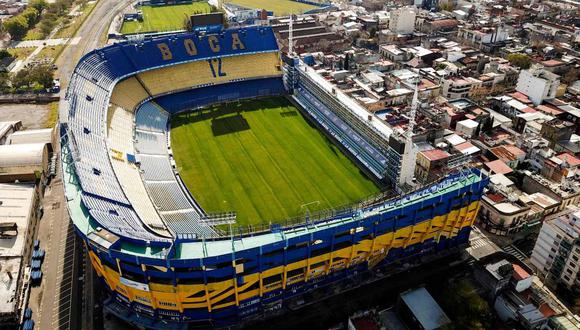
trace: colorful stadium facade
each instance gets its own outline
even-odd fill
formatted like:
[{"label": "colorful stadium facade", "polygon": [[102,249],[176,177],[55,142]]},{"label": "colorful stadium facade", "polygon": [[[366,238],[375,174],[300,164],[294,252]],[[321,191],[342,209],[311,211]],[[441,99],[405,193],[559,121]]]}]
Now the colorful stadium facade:
[{"label": "colorful stadium facade", "polygon": [[[138,43],[121,43],[91,52],[81,59],[72,76],[61,117],[62,163],[68,210],[77,232],[87,247],[93,267],[110,295],[105,308],[117,315],[146,328],[183,328],[187,325],[225,326],[277,313],[294,299],[315,290],[346,288],[362,273],[400,260],[435,254],[465,245],[479,208],[482,191],[488,180],[475,169],[454,174],[437,183],[400,198],[375,201],[334,213],[325,219],[309,221],[286,228],[275,226],[261,232],[228,236],[221,235],[172,171],[167,150],[167,118],[173,113],[193,110],[209,104],[246,98],[286,94],[281,64],[277,44],[271,29],[266,27],[250,27],[239,30],[226,30],[214,35],[181,34],[145,39]],[[346,132],[367,139],[373,153],[359,162],[374,169],[382,166],[381,149],[363,130],[353,126]],[[316,107],[324,98],[313,94],[295,99],[306,107]],[[331,131],[344,126],[329,126],[321,120],[320,126],[336,139],[340,138]],[[344,145],[346,151],[356,152],[357,146]],[[317,113],[304,110],[314,120]]]}]

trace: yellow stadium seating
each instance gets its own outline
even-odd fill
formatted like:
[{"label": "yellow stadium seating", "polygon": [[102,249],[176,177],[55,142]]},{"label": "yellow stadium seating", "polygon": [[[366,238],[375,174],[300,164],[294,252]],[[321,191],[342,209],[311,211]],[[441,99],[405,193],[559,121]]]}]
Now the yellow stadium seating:
[{"label": "yellow stadium seating", "polygon": [[131,77],[122,81],[116,85],[111,96],[110,102],[125,109],[129,111],[133,111],[137,104],[149,96],[147,92],[140,83],[135,77]]},{"label": "yellow stadium seating", "polygon": [[278,54],[273,52],[257,54],[226,57],[210,60],[203,60],[149,71],[139,74],[140,79],[153,96],[159,95],[168,92],[189,89],[196,86],[253,78],[277,76],[282,74]]}]

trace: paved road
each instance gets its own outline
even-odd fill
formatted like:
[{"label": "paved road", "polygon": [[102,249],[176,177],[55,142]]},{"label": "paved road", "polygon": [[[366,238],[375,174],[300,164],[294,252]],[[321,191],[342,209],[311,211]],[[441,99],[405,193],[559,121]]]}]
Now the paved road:
[{"label": "paved road", "polygon": [[58,74],[61,80],[63,95],[67,84],[75,64],[79,61],[80,57],[93,49],[98,47],[101,36],[108,30],[109,24],[115,16],[125,7],[130,4],[130,2],[114,0],[100,0],[94,9],[92,13],[78,31],[76,36],[81,38],[75,47],[67,47],[56,61],[58,68]]},{"label": "paved road", "polygon": [[[34,312],[33,317],[37,324],[39,329],[74,329],[89,328],[86,323],[81,326],[81,318],[86,318],[81,313],[82,306],[95,303],[84,299],[81,279],[86,262],[81,245],[74,232],[72,224],[67,213],[60,170],[56,178],[47,189],[43,203],[45,214],[40,224],[39,235],[42,247],[46,250],[46,258],[43,266],[44,278],[40,287],[33,289],[31,293],[30,306]],[[78,31],[75,40],[76,44],[67,46],[56,62],[59,69],[57,73],[63,87],[61,97],[65,95],[65,89],[76,64],[82,55],[99,46],[100,38],[107,29],[111,19],[126,6],[129,2],[114,0],[100,0],[94,9],[92,13]],[[56,145],[54,149],[58,152],[60,147]],[[60,169],[60,158],[58,166]]]}]

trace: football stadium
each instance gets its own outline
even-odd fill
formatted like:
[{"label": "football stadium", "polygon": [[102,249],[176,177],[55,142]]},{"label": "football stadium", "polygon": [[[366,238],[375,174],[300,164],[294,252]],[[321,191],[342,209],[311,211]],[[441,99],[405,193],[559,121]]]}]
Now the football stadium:
[{"label": "football stadium", "polygon": [[389,129],[384,123],[367,120],[367,112],[297,58],[280,53],[271,27],[258,26],[145,37],[141,40],[114,44],[88,53],[76,65],[60,115],[62,173],[69,214],[108,296],[105,309],[130,323],[146,329],[177,329],[231,326],[281,313],[293,304],[347,289],[363,282],[364,274],[395,263],[448,253],[466,246],[488,179],[475,169],[460,170],[430,185],[395,197],[378,191],[390,184],[387,173],[394,172]]}]

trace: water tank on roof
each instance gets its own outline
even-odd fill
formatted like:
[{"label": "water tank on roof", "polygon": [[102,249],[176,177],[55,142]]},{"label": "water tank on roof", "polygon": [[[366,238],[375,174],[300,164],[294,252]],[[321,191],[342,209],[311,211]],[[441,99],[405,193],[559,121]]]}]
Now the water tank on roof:
[{"label": "water tank on roof", "polygon": [[311,54],[306,54],[303,58],[304,63],[305,63],[310,66],[315,65],[315,60],[313,55]]}]

